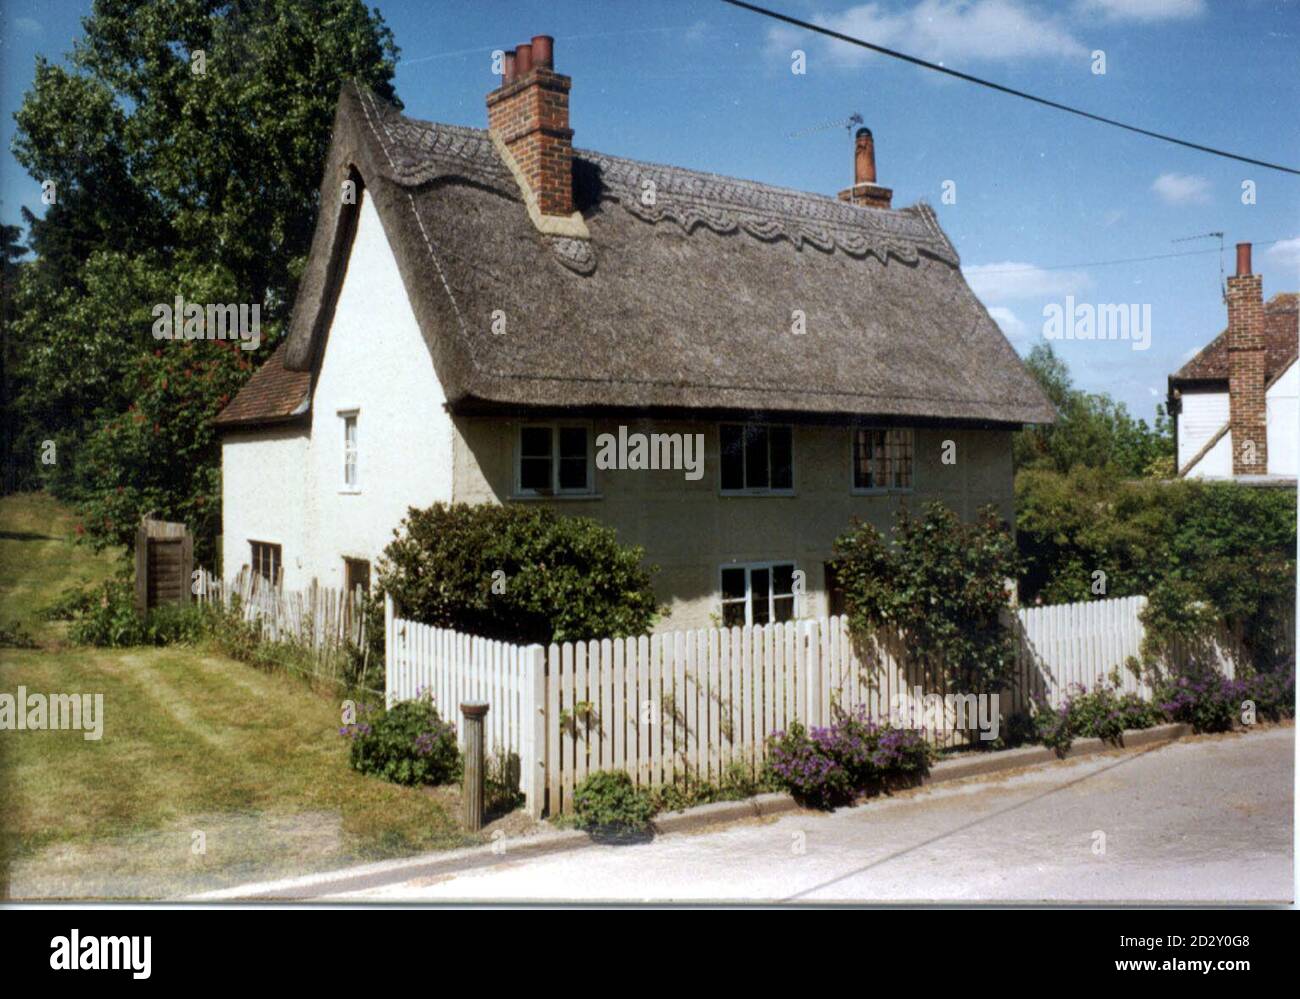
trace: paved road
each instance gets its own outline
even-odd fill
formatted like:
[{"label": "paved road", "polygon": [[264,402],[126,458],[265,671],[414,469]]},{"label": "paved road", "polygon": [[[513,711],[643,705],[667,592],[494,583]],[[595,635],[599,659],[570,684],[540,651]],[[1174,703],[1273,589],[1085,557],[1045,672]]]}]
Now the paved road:
[{"label": "paved road", "polygon": [[1199,738],[1140,752],[1119,753],[1060,763],[1010,776],[942,785],[828,815],[802,812],[703,832],[662,836],[650,843],[630,846],[596,846],[554,856],[503,862],[490,868],[415,880],[334,898],[394,901],[441,900],[583,900],[986,901],[1289,901],[1294,897],[1292,859],[1294,728],[1286,727],[1240,736]]}]

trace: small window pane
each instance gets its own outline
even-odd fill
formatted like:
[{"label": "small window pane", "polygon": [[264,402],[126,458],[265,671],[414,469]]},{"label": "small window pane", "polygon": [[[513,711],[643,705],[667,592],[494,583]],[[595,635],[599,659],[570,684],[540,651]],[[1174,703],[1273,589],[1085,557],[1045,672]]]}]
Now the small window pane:
[{"label": "small window pane", "polygon": [[742,601],[724,602],[722,618],[724,627],[743,627],[746,623],[746,602]]},{"label": "small window pane", "polygon": [[745,488],[764,489],[769,488],[768,428],[748,425],[745,429]]},{"label": "small window pane", "polygon": [[587,486],[587,464],[585,455],[580,458],[561,458],[559,469],[560,473],[560,488],[567,490],[585,490]]},{"label": "small window pane", "polygon": [[560,461],[559,470],[561,489],[579,491],[588,489],[587,442],[587,429],[580,428],[562,428],[559,432]]},{"label": "small window pane", "polygon": [[766,568],[755,568],[750,571],[750,578],[752,613],[753,624],[757,625],[769,623],[770,618],[770,607],[769,603],[771,575],[770,570]]},{"label": "small window pane", "polygon": [[771,489],[792,489],[792,429],[788,427],[772,427],[770,431],[771,475]]},{"label": "small window pane", "polygon": [[552,486],[552,464],[550,458],[526,458],[521,458],[520,471],[520,480],[521,488],[528,490],[549,490]]},{"label": "small window pane", "polygon": [[795,600],[793,596],[787,597],[776,597],[773,601],[773,622],[785,622],[795,620]]},{"label": "small window pane", "polygon": [[742,568],[729,569],[722,570],[722,591],[724,599],[744,599],[746,595],[746,583],[745,579],[746,571]]},{"label": "small window pane", "polygon": [[721,487],[725,490],[739,490],[744,488],[743,427],[736,425],[722,425],[720,429],[721,453]]},{"label": "small window pane", "polygon": [[521,429],[521,455],[527,457],[544,457],[549,460],[552,454],[551,431],[549,427],[526,427]]},{"label": "small window pane", "polygon": [[560,453],[561,458],[580,458],[585,461],[587,454],[587,429],[580,427],[567,427],[561,429],[559,433]]},{"label": "small window pane", "polygon": [[789,564],[774,566],[772,570],[773,578],[772,590],[774,594],[787,595],[793,594],[793,584],[794,564]]}]

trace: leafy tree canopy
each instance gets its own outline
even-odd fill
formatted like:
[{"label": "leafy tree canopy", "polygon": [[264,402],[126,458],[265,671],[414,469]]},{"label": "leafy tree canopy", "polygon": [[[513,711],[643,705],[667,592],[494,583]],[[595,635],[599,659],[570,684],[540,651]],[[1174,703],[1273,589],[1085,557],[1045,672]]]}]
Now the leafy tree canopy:
[{"label": "leafy tree canopy", "polygon": [[1089,393],[1075,388],[1066,363],[1057,355],[1050,344],[1038,344],[1024,362],[1058,412],[1056,425],[1030,428],[1015,435],[1014,456],[1016,468],[1049,468],[1063,473],[1080,466],[1092,468],[1114,468],[1129,476],[1170,476],[1175,472],[1172,428],[1162,406],[1158,408],[1154,427],[1128,413],[1127,407],[1104,393]]},{"label": "leafy tree canopy", "polygon": [[[319,185],[339,89],[353,79],[396,102],[391,83],[398,51],[380,14],[353,0],[97,0],[64,64],[38,58],[34,80],[16,117],[15,155],[37,184],[51,181],[54,198],[42,220],[25,213],[34,260],[22,266],[9,333],[15,400],[6,399],[6,417],[22,425],[16,450],[46,439],[59,442],[57,465],[39,468],[59,495],[81,502],[92,541],[119,541],[127,523],[148,511],[205,511],[196,528],[211,529],[219,522],[219,452],[207,421],[276,346],[315,226]],[[181,295],[191,302],[230,302],[261,306],[262,347],[243,357],[211,342],[152,340],[153,307]],[[174,386],[185,371],[205,371],[214,359],[224,373],[195,394],[171,398],[155,415],[171,436],[143,451],[133,435],[121,433],[122,417],[165,402],[137,395],[142,384]]]}]

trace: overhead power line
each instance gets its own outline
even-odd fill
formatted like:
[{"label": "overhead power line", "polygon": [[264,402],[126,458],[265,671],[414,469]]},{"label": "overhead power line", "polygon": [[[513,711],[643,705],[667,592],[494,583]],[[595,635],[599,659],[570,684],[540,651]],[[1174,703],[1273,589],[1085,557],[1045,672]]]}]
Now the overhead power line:
[{"label": "overhead power line", "polygon": [[722,0],[732,6],[746,10],[853,45],[857,46],[996,91],[1117,128],[1209,154],[1285,173],[1300,176],[1300,169],[1272,163],[1189,141],[1119,121],[962,72],[842,33],[826,27],[740,0]]},{"label": "overhead power line", "polygon": [[[1183,251],[1148,256],[1124,258],[1067,264],[1041,266],[1029,264],[998,268],[991,268],[980,265],[982,274],[1005,273],[1014,273],[1024,271],[1042,271],[1065,270],[1143,262],[1198,255],[1221,253],[1222,247],[1203,250]],[[1253,245],[1257,247],[1273,245],[1288,240],[1277,239],[1266,241],[1256,241]]]}]

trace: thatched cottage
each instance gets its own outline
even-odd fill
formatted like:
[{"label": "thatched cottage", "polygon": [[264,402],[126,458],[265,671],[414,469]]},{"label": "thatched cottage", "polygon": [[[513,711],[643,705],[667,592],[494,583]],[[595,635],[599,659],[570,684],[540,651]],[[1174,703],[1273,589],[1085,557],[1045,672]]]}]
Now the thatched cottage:
[{"label": "thatched cottage", "polygon": [[[854,151],[857,183],[835,198],[572,148],[568,112],[569,78],[554,72],[551,39],[540,37],[508,54],[501,85],[487,96],[488,130],[411,120],[364,89],[343,88],[321,190],[319,221],[286,339],[218,418],[223,436],[224,567],[229,575],[245,564],[290,586],[361,584],[409,506],[442,501],[541,503],[614,525],[622,541],[644,546],[676,628],[822,614],[836,601],[827,565],[833,540],[857,516],[887,528],[899,503],[941,499],[965,516],[990,503],[1013,515],[1011,435],[1025,423],[1051,421],[1051,407],[962,277],[956,252],[927,204],[892,209],[892,192],[876,183],[872,136],[861,129]],[[704,463],[692,474],[681,446],[699,441]]]}]

